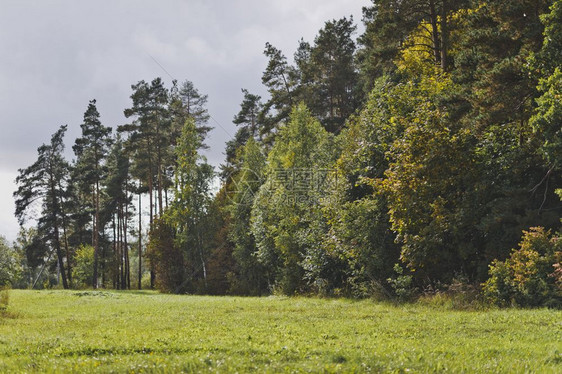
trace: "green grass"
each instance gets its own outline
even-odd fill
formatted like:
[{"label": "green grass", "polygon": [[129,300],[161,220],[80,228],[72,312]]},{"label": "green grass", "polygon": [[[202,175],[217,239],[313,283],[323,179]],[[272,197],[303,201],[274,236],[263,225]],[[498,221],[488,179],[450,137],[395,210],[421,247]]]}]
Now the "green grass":
[{"label": "green grass", "polygon": [[214,297],[164,295],[150,292],[78,291],[15,291],[11,292],[7,316],[0,319],[0,372],[78,372],[98,370],[102,372],[176,372],[180,371],[245,372],[284,372],[301,371],[324,372],[526,372],[549,373],[562,372],[562,312],[544,309],[532,310],[454,311],[419,305],[396,306],[365,301],[272,297],[262,298]]}]

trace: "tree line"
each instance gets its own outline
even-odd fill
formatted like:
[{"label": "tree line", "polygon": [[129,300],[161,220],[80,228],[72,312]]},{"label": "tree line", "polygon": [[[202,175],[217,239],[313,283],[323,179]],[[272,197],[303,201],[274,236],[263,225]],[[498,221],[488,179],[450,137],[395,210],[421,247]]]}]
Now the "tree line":
[{"label": "tree line", "polygon": [[[53,135],[50,142],[38,148],[38,158],[31,166],[20,170],[16,181],[18,188],[14,195],[16,202],[16,216],[22,225],[31,218],[37,223],[34,228],[22,231],[18,240],[26,256],[28,267],[42,273],[48,267],[60,276],[64,288],[88,285],[95,288],[111,286],[120,289],[131,288],[131,273],[138,271],[137,289],[141,287],[144,256],[142,202],[143,195],[148,196],[149,204],[148,222],[150,228],[156,217],[161,216],[171,202],[177,158],[175,154],[178,139],[188,117],[193,122],[197,148],[204,146],[202,140],[210,129],[207,124],[209,116],[205,107],[207,96],[200,93],[189,80],[179,84],[175,80],[169,90],[159,77],[150,82],[141,81],[132,86],[132,106],[123,112],[132,122],[118,127],[115,135],[112,128],[102,124],[95,100],[89,102],[81,125],[82,133],[72,147],[76,159],[69,163],[64,156],[64,136],[68,126],[61,126]],[[73,282],[75,265],[82,269],[80,279]],[[154,287],[154,269],[149,263],[150,287]],[[131,252],[136,249],[136,270],[131,267]],[[138,219],[134,219],[136,199]]]},{"label": "tree line", "polygon": [[[117,127],[117,135],[100,123],[95,101],[91,101],[85,113],[81,136],[74,144],[75,161],[68,163],[63,156],[65,126],[59,129],[48,143],[39,148],[37,162],[19,172],[15,214],[23,224],[37,200],[41,205],[35,229],[23,233],[20,240],[29,268],[59,271],[64,288],[77,284],[75,272],[92,287],[130,288],[134,262],[137,289],[145,285],[169,292],[260,295],[272,293],[399,297],[420,291],[442,290],[457,282],[478,286],[489,299],[500,304],[559,305],[562,298],[560,219],[561,204],[562,114],[562,1],[375,0],[363,9],[364,32],[356,38],[356,25],[351,17],[328,21],[311,43],[301,39],[292,60],[268,42],[263,53],[269,61],[261,79],[269,95],[265,99],[244,89],[239,113],[232,120],[239,130],[226,145],[225,162],[216,173],[200,153],[209,130],[206,98],[189,81],[166,88],[161,78],[132,85],[132,106],[124,111],[131,123]],[[146,220],[142,216],[142,199],[148,199],[149,214]],[[222,181],[218,193],[210,188],[215,177]]]}]

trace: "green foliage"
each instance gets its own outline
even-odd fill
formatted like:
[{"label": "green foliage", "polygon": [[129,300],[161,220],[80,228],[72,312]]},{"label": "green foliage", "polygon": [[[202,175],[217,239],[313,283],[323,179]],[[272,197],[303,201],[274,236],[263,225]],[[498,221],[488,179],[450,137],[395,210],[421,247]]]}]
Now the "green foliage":
[{"label": "green foliage", "polygon": [[178,293],[185,290],[185,261],[183,253],[177,246],[175,240],[175,231],[173,227],[164,220],[155,220],[149,234],[149,240],[146,252],[146,256],[154,270],[156,275],[156,281],[155,285],[160,291],[170,293]]},{"label": "green foliage", "polygon": [[[111,136],[112,128],[103,126],[100,121],[100,115],[96,106],[96,100],[91,100],[84,115],[84,121],[81,126],[82,132],[82,136],[76,139],[73,149],[77,159],[73,169],[73,183],[84,196],[91,196],[91,198],[79,200],[77,210],[86,212],[91,211],[93,217],[91,222],[93,233],[92,245],[94,249],[93,273],[91,278],[93,287],[97,289],[98,283],[98,277],[100,250],[99,239],[104,225],[100,221],[101,201],[101,182],[106,177],[107,171],[107,166],[105,161],[108,156],[112,140]],[[81,278],[77,284],[83,283]],[[79,227],[77,231],[84,228]]]},{"label": "green foliage", "polygon": [[244,96],[241,106],[240,112],[233,118],[233,123],[239,126],[247,131],[251,137],[256,138],[260,135],[262,135],[262,131],[260,121],[260,114],[263,109],[263,105],[261,102],[261,97],[258,95],[251,94],[247,89],[242,89]]},{"label": "green foliage", "polygon": [[[174,101],[175,116],[170,118],[172,113],[169,109],[170,94],[161,78],[155,78],[149,84],[143,80],[132,86],[132,108],[125,109],[124,113],[127,118],[133,118],[132,123],[119,126],[117,131],[128,135],[126,145],[130,152],[129,156],[135,165],[133,174],[143,185],[148,187],[148,193],[152,197],[153,191],[157,191],[157,208],[161,214],[164,209],[164,190],[170,182],[165,173],[166,167],[173,163],[173,156],[172,145],[175,144],[175,139],[184,123],[181,119],[186,117],[180,99]],[[154,215],[153,205],[150,203],[150,222],[152,222]]]},{"label": "green foliage", "polygon": [[413,279],[412,275],[408,274],[404,274],[404,270],[399,264],[395,264],[393,269],[397,276],[387,279],[399,301],[407,301],[412,299],[415,294],[416,290],[413,284]]},{"label": "green foliage", "polygon": [[448,121],[448,114],[441,104],[442,97],[456,88],[446,75],[423,77],[418,81],[410,81],[393,89],[387,98],[391,113],[390,123],[399,135],[387,152],[390,162],[381,184],[388,195],[390,220],[402,247],[401,258],[416,274],[417,278],[450,279],[455,271],[461,270],[461,266],[472,258],[477,251],[467,229],[473,218],[470,211],[473,197],[470,185],[476,181],[477,176],[471,152],[471,136],[467,131]]},{"label": "green foliage", "polygon": [[560,25],[562,21],[562,1],[554,1],[550,8],[550,12],[543,15],[541,20],[545,27],[544,34],[544,41],[541,51],[534,55],[532,61],[540,74],[538,89],[541,95],[536,100],[538,106],[531,120],[531,127],[539,134],[542,144],[541,151],[552,170],[554,169],[561,170],[558,160],[562,159],[562,131],[560,124],[562,117],[562,70],[561,54],[562,46],[562,29]]},{"label": "green foliage", "polygon": [[21,267],[21,260],[18,253],[8,243],[6,239],[2,236],[0,236],[0,287],[13,285],[18,279],[22,270]]},{"label": "green foliage", "polygon": [[91,192],[92,186],[99,182],[104,176],[106,169],[103,165],[103,160],[109,151],[109,148],[112,142],[111,137],[112,128],[103,126],[100,121],[100,115],[96,106],[96,100],[91,100],[84,115],[84,122],[81,126],[82,132],[82,136],[76,139],[73,148],[74,153],[77,157],[77,164],[74,171],[82,184],[86,184],[85,190]]},{"label": "green foliage", "polygon": [[[539,157],[537,136],[532,133],[528,123],[533,107],[525,98],[533,94],[536,81],[530,78],[520,60],[513,60],[513,55],[519,53],[526,56],[532,50],[537,51],[537,35],[503,34],[505,30],[492,35],[503,40],[512,38],[513,47],[490,51],[487,44],[490,40],[477,39],[490,34],[489,28],[515,27],[520,15],[500,3],[456,13],[453,19],[461,29],[455,30],[454,63],[451,74],[443,74],[429,63],[430,50],[417,46],[428,34],[427,24],[418,24],[400,50],[400,59],[396,60],[400,82],[382,96],[382,109],[391,112],[382,120],[395,136],[390,147],[381,147],[375,142],[372,149],[379,146],[388,158],[386,174],[372,185],[383,185],[387,193],[390,219],[402,248],[402,259],[414,272],[418,282],[450,281],[456,272],[463,272],[473,279],[483,280],[489,263],[495,258],[504,259],[515,244],[522,228],[540,224],[551,228],[559,219],[553,211],[557,205],[549,185],[559,183]],[[541,30],[536,12],[526,27],[530,30]],[[465,68],[475,74],[476,80],[464,80]],[[464,66],[468,55],[473,65]]]},{"label": "green foliage", "polygon": [[366,95],[371,91],[376,80],[382,76],[387,75],[395,70],[394,61],[398,54],[400,42],[406,39],[407,35],[415,28],[416,24],[407,19],[402,19],[408,23],[398,22],[402,20],[399,14],[399,10],[396,6],[396,2],[387,0],[373,1],[371,6],[363,8],[363,17],[365,25],[365,32],[358,38],[359,46],[358,57],[361,74],[361,82]]},{"label": "green foliage", "polygon": [[500,0],[485,1],[478,0],[464,17],[464,25],[457,48],[457,65],[452,73],[461,90],[464,99],[468,101],[470,114],[466,118],[476,131],[484,131],[490,126],[500,124],[524,138],[527,122],[532,113],[534,104],[532,99],[536,94],[537,76],[528,72],[527,62],[532,55],[540,50],[543,40],[543,25],[539,18],[547,9],[548,0],[529,1],[521,0],[507,2]]},{"label": "green foliage", "polygon": [[393,265],[398,260],[399,248],[395,243],[396,236],[391,230],[389,219],[387,198],[381,189],[376,185],[388,167],[388,160],[386,156],[390,146],[401,130],[390,123],[391,111],[389,107],[388,92],[393,92],[392,85],[384,78],[377,81],[377,87],[372,92],[365,108],[358,116],[349,121],[348,128],[344,130],[338,139],[342,148],[341,154],[335,165],[337,184],[331,188],[329,197],[323,205],[323,212],[328,221],[329,232],[322,245],[345,262],[346,283],[345,287],[350,294],[360,297],[373,296],[373,293],[385,293],[384,287],[387,277],[391,275]]},{"label": "green foliage", "polygon": [[7,309],[9,304],[9,289],[4,286],[0,286],[0,317],[4,317],[3,316]]},{"label": "green foliage", "polygon": [[234,245],[233,256],[236,262],[236,276],[231,277],[232,291],[236,293],[259,295],[267,292],[266,268],[256,258],[257,249],[253,233],[249,230],[252,208],[256,196],[265,179],[264,174],[266,163],[265,155],[257,142],[250,138],[246,144],[241,150],[241,163],[240,170],[232,179],[232,187],[233,191],[229,193],[230,201],[229,212],[232,218],[229,229],[229,237]]},{"label": "green foliage", "polygon": [[560,282],[560,262],[562,258],[562,247],[560,238],[553,236],[542,228],[538,227],[523,232],[523,237],[518,249],[514,250],[506,261],[494,261],[489,269],[490,278],[484,285],[484,294],[493,302],[502,306],[514,304],[522,306],[547,306],[562,307],[562,290]]},{"label": "green foliage", "polygon": [[[201,147],[206,148],[204,141],[208,133],[213,128],[207,125],[210,118],[210,116],[206,107],[208,99],[208,95],[200,93],[191,81],[187,80],[180,85],[179,89],[176,94],[174,89],[171,90],[172,101],[171,106],[177,105],[174,109],[178,111],[174,115],[173,121],[181,125],[188,119],[192,119],[195,123]],[[176,84],[176,81],[174,81],[174,88]]]},{"label": "green foliage", "polygon": [[[333,157],[334,148],[332,138],[311,115],[307,108],[302,104],[293,110],[290,122],[280,130],[275,143],[269,155],[265,175],[265,181],[254,200],[251,219],[252,233],[256,242],[258,260],[268,268],[270,285],[287,294],[305,290],[307,285],[322,288],[328,276],[333,276],[332,261],[320,246],[326,227],[320,207],[320,200],[325,194],[326,185],[315,189],[313,185],[313,173],[328,168]],[[302,182],[295,173],[305,173]],[[293,183],[304,183],[303,188],[299,188]]]},{"label": "green foliage", "polygon": [[298,84],[298,72],[295,67],[289,65],[281,50],[266,42],[264,54],[268,59],[268,63],[266,68],[262,75],[262,82],[267,88],[270,95],[268,102],[264,104],[262,117],[264,121],[264,134],[272,133],[275,128],[289,117],[291,109],[297,99],[295,91]]},{"label": "green foliage", "polygon": [[531,120],[531,123],[535,130],[540,133],[543,143],[541,149],[544,156],[549,165],[556,165],[560,170],[560,166],[556,164],[562,159],[562,129],[560,125],[562,118],[562,73],[561,68],[557,67],[551,75],[541,80],[539,88],[543,94],[537,100],[538,107],[535,114]]},{"label": "green foliage", "polygon": [[[485,291],[499,304],[555,305],[562,276],[557,250],[548,254],[555,242],[525,236],[519,250],[513,252],[523,229],[540,226],[554,231],[560,228],[562,133],[561,0],[434,0],[374,0],[364,11],[365,33],[358,38],[359,51],[353,38],[357,28],[350,17],[327,21],[311,43],[301,39],[291,62],[269,42],[264,52],[268,62],[261,80],[269,94],[266,101],[244,89],[239,113],[232,120],[240,128],[227,144],[221,176],[224,183],[213,195],[214,170],[199,153],[208,130],[207,95],[201,94],[189,80],[168,90],[160,77],[132,85],[132,105],[124,113],[132,121],[117,128],[124,137],[110,138],[111,129],[101,126],[94,100],[89,105],[74,149],[77,157],[74,169],[63,158],[65,126],[53,135],[51,143],[38,148],[38,161],[19,172],[15,214],[23,224],[37,200],[43,204],[36,231],[17,249],[28,280],[54,286],[56,268],[60,269],[65,287],[86,268],[73,272],[74,250],[84,243],[94,246],[93,285],[97,287],[98,270],[105,287],[130,288],[129,238],[136,234],[139,280],[142,284],[143,225],[147,220],[151,229],[147,254],[150,265],[150,285],[166,291],[221,294],[308,293],[364,297],[394,294],[400,299],[409,299],[411,289],[436,290],[430,302],[470,306],[478,285],[490,275]],[[138,196],[138,228],[131,228],[133,193]],[[343,365],[346,357],[334,352],[332,360]]]},{"label": "green foliage", "polygon": [[73,270],[73,278],[74,286],[78,288],[86,288],[91,286],[94,273],[94,247],[89,245],[84,245],[84,244],[79,247],[76,250],[74,259],[75,263]]},{"label": "green foliage", "polygon": [[207,285],[207,265],[212,228],[210,224],[209,208],[211,203],[210,190],[210,184],[214,174],[213,169],[198,153],[200,141],[194,119],[188,119],[185,123],[175,151],[177,160],[175,171],[175,183],[174,200],[161,221],[152,227],[148,249],[150,261],[156,268],[157,283],[160,289],[169,292],[192,291],[204,292]]},{"label": "green foliage", "polygon": [[229,140],[226,144],[226,151],[225,149],[226,160],[225,164],[221,164],[221,177],[225,182],[225,184],[229,184],[231,179],[239,170],[241,166],[240,163],[240,153],[242,148],[249,140],[251,135],[248,127],[242,127],[237,130],[233,139]]},{"label": "green foliage", "polygon": [[144,273],[143,274],[141,280],[141,289],[146,290],[150,289],[151,288],[151,284],[152,278],[150,273],[148,272]]},{"label": "green foliage", "polygon": [[356,47],[352,37],[357,27],[353,23],[353,18],[344,18],[337,20],[328,21],[319,32],[309,50],[297,57],[297,63],[301,72],[301,80],[306,89],[303,89],[304,95],[300,99],[304,101],[312,112],[320,121],[326,130],[332,133],[339,133],[348,117],[357,109],[359,103],[357,85],[358,76],[356,70],[354,55]]},{"label": "green foliage", "polygon": [[17,239],[13,242],[13,254],[17,262],[18,275],[15,278],[11,283],[11,288],[28,288],[31,286],[34,270],[32,266],[30,266],[30,262],[27,256],[27,252],[35,234],[35,230],[32,228],[27,229],[22,227],[18,233]]},{"label": "green foliage", "polygon": [[[16,200],[16,210],[15,214],[21,224],[27,221],[29,211],[33,211],[33,204],[38,200],[42,202],[41,215],[32,218],[37,219],[37,236],[34,248],[42,251],[34,256],[39,259],[49,256],[45,242],[49,242],[51,247],[55,250],[64,288],[69,288],[68,276],[66,269],[70,272],[70,253],[64,236],[67,216],[64,209],[70,167],[63,154],[65,146],[63,140],[68,126],[61,126],[52,136],[49,144],[44,144],[38,148],[38,158],[32,165],[24,169],[20,169],[16,182],[18,189],[13,193]],[[63,253],[63,242],[66,249]]]},{"label": "green foliage", "polygon": [[370,297],[382,292],[384,295],[384,282],[390,274],[392,261],[398,261],[398,250],[393,241],[395,236],[390,232],[390,225],[388,221],[387,207],[383,198],[379,196],[371,196],[367,195],[358,200],[340,203],[335,203],[327,207],[325,214],[330,217],[328,222],[330,230],[323,245],[326,250],[341,259],[345,265],[345,287],[348,294],[357,297]]},{"label": "green foliage", "polygon": [[111,226],[113,233],[113,241],[112,246],[113,252],[113,256],[109,256],[108,249],[99,252],[107,254],[100,261],[111,276],[114,286],[123,289],[130,287],[129,264],[129,250],[125,235],[122,233],[128,231],[128,222],[130,218],[129,211],[131,209],[131,191],[133,187],[130,182],[130,175],[131,165],[129,156],[126,151],[125,144],[119,135],[117,136],[106,158],[106,166],[108,170],[103,181],[103,208],[100,213],[100,227]]},{"label": "green foliage", "polygon": [[[411,270],[415,286],[432,286],[453,281],[457,273],[467,274],[468,283],[485,280],[488,266],[494,258],[503,260],[517,242],[522,228],[538,225],[557,227],[559,201],[554,196],[552,188],[560,185],[556,160],[561,158],[558,139],[558,83],[561,79],[554,66],[559,62],[550,56],[557,53],[557,4],[546,14],[548,2],[519,1],[506,4],[500,1],[373,1],[373,6],[365,9],[366,34],[360,36],[361,85],[372,90],[362,112],[351,120],[348,114],[347,128],[338,139],[342,153],[335,166],[340,181],[323,201],[321,215],[296,214],[288,209],[254,207],[252,219],[260,257],[274,280],[287,270],[285,253],[299,254],[291,257],[293,266],[288,273],[295,278],[289,283],[299,284],[298,279],[314,279],[329,289],[365,295],[369,287],[380,290],[380,284],[389,276],[400,249],[400,259]],[[284,102],[285,108],[304,93],[312,114],[326,124],[313,99],[322,91],[320,80],[313,77],[320,72],[312,63],[323,50],[321,39],[332,40],[343,21],[327,23],[312,46],[302,40],[295,56],[296,66],[290,66],[278,50],[270,48],[269,78],[275,77],[280,95],[290,99]],[[298,246],[297,221],[321,244],[319,249],[308,253]],[[284,167],[277,138],[268,160],[267,169]],[[539,98],[536,89],[539,79],[535,72],[529,72],[534,57],[548,74],[538,89],[544,94]],[[265,192],[269,182],[260,191],[260,206],[274,200],[285,192]],[[330,281],[318,275],[318,269],[331,269]],[[325,104],[331,96],[321,93],[320,101]],[[538,98],[535,111],[533,99]]]},{"label": "green foliage", "polygon": [[225,183],[230,184],[230,179],[240,170],[242,159],[241,155],[242,149],[249,139],[259,140],[261,144],[264,140],[268,142],[273,141],[269,137],[273,134],[267,134],[271,129],[266,128],[264,105],[261,101],[261,96],[249,93],[247,89],[242,89],[244,96],[239,113],[233,118],[233,123],[239,127],[233,139],[229,140],[226,145],[225,156],[226,154],[226,163],[220,167],[222,168],[221,176]]},{"label": "green foliage", "polygon": [[208,231],[209,233],[206,245],[209,247],[207,286],[200,291],[210,295],[241,294],[247,294],[251,293],[247,289],[241,290],[233,286],[232,282],[237,263],[234,254],[234,246],[229,237],[232,218],[228,211],[230,202],[224,188],[217,192],[209,208],[208,215]]},{"label": "green foliage", "polygon": [[294,60],[295,64],[291,66],[282,52],[267,42],[264,54],[270,59],[262,77],[262,82],[267,87],[271,98],[264,104],[261,116],[264,127],[263,133],[272,133],[273,128],[278,128],[282,123],[289,119],[292,109],[300,102],[304,102],[312,113],[322,124],[326,130],[332,133],[339,133],[343,127],[347,118],[359,107],[358,77],[354,55],[356,47],[352,37],[356,29],[352,18],[345,17],[338,20],[333,20],[326,22],[323,28],[317,34],[313,46],[301,39]]},{"label": "green foliage", "polygon": [[442,71],[448,71],[455,62],[451,53],[455,46],[454,34],[461,28],[462,24],[454,14],[470,4],[468,0],[439,0],[431,1],[409,0],[372,0],[372,5],[363,9],[363,17],[365,25],[365,32],[359,38],[360,49],[357,55],[359,62],[363,90],[367,93],[372,90],[377,79],[385,75],[400,76],[396,70],[398,58],[405,50],[410,49],[418,52],[410,55],[417,63],[421,63],[432,70],[437,67]]},{"label": "green foliage", "polygon": [[507,306],[511,301],[513,293],[513,288],[510,281],[511,273],[509,266],[505,261],[494,260],[489,268],[489,274],[490,278],[483,284],[484,295],[489,298],[492,302],[501,306]]}]

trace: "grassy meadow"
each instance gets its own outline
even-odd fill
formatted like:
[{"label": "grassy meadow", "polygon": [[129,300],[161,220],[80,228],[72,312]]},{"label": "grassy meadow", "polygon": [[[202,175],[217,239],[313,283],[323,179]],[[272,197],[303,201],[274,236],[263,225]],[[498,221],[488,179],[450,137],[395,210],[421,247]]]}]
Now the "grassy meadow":
[{"label": "grassy meadow", "polygon": [[562,373],[562,312],[548,309],[523,310],[456,311],[424,305],[392,305],[363,300],[270,297],[262,298],[184,296],[143,292],[95,291],[28,291],[12,290],[7,312],[0,319],[0,372],[180,372],[301,372],[519,372]]}]

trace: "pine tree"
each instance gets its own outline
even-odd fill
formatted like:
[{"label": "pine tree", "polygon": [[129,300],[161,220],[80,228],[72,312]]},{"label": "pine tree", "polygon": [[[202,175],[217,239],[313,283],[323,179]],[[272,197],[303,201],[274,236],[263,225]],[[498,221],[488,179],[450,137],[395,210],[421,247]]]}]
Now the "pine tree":
[{"label": "pine tree", "polygon": [[176,96],[181,104],[178,113],[174,114],[178,117],[174,119],[179,125],[177,136],[178,138],[181,134],[181,129],[188,118],[192,118],[194,120],[200,140],[200,147],[207,148],[204,141],[212,127],[208,125],[210,116],[206,107],[209,95],[201,94],[191,81],[186,80],[180,86]]},{"label": "pine tree", "polygon": [[[63,223],[67,218],[63,210],[65,195],[65,186],[68,182],[70,166],[63,156],[64,147],[63,138],[68,126],[62,126],[52,135],[50,144],[44,144],[38,148],[38,159],[28,168],[19,170],[19,175],[16,180],[18,188],[14,195],[16,199],[16,210],[15,214],[21,225],[27,220],[27,213],[31,208],[33,203],[38,200],[42,201],[42,211],[40,216],[36,217],[38,221],[38,230],[42,235],[42,239],[49,242],[56,254],[64,288],[68,290],[70,286],[65,269],[65,255],[62,250],[61,233],[65,228]],[[69,267],[70,259],[67,247],[66,267]]]},{"label": "pine tree", "polygon": [[96,107],[96,100],[91,100],[84,115],[84,121],[81,126],[82,132],[82,136],[76,140],[73,148],[74,152],[77,157],[75,169],[75,179],[81,186],[82,191],[91,196],[91,206],[93,211],[92,224],[92,244],[94,248],[94,264],[92,284],[94,288],[98,288],[100,248],[100,233],[104,228],[100,223],[100,214],[101,208],[100,203],[102,191],[101,190],[101,183],[104,178],[107,171],[105,165],[105,161],[112,141],[111,136],[112,129],[102,125],[99,119],[100,115]]},{"label": "pine tree", "polygon": [[113,272],[114,284],[116,288],[125,289],[130,287],[129,245],[128,243],[129,223],[131,216],[131,202],[132,198],[131,193],[133,189],[130,180],[130,162],[122,141],[118,136],[107,158],[108,172],[105,181],[107,198],[105,215],[108,223],[111,222],[113,231]]},{"label": "pine tree", "polygon": [[263,105],[259,119],[262,125],[263,138],[267,144],[272,142],[271,136],[281,124],[287,121],[294,106],[303,101],[329,132],[337,133],[342,129],[346,119],[357,109],[360,103],[358,92],[358,74],[355,62],[355,43],[352,37],[356,29],[352,18],[345,18],[326,22],[324,28],[320,30],[312,45],[301,39],[294,57],[294,64],[290,64],[280,50],[267,43],[264,53],[270,60],[262,76],[262,82],[267,88],[271,98]]},{"label": "pine tree", "polygon": [[308,61],[300,55],[299,62],[302,79],[309,87],[308,94],[302,98],[312,112],[321,122],[329,132],[338,133],[342,128],[346,120],[357,108],[359,104],[357,93],[358,77],[355,65],[355,44],[352,37],[356,29],[352,16],[348,19],[344,18],[327,22],[315,38],[314,45],[310,48]]},{"label": "pine tree", "polygon": [[162,214],[164,206],[165,173],[167,157],[171,143],[170,138],[170,132],[171,123],[168,111],[168,92],[160,78],[156,78],[149,84],[143,80],[132,86],[133,92],[131,96],[133,107],[124,111],[126,117],[136,117],[132,124],[123,125],[118,128],[118,132],[125,132],[129,135],[127,148],[131,149],[132,159],[139,165],[136,169],[139,173],[138,177],[144,178],[143,182],[148,188],[150,203],[150,224],[155,216],[154,210],[153,195],[156,189],[157,202],[156,206],[158,214]]},{"label": "pine tree", "polygon": [[290,114],[292,108],[298,101],[298,97],[296,91],[300,83],[298,79],[299,74],[295,67],[290,65],[282,51],[270,44],[266,43],[264,54],[268,59],[268,64],[262,76],[262,82],[267,88],[271,98],[265,103],[262,110],[261,119],[264,125],[263,132],[265,134],[273,133],[279,124],[287,120]]},{"label": "pine tree", "polygon": [[252,138],[257,139],[263,135],[260,122],[260,114],[263,109],[263,105],[261,102],[261,96],[252,94],[246,89],[241,89],[244,96],[242,103],[240,105],[240,111],[234,118],[232,122],[241,128],[245,128]]},{"label": "pine tree", "polygon": [[264,105],[261,101],[261,96],[249,93],[247,89],[242,89],[244,96],[242,103],[240,105],[240,111],[234,116],[233,123],[239,127],[233,139],[229,140],[226,145],[226,163],[221,166],[221,177],[227,184],[230,183],[230,178],[238,172],[240,165],[240,160],[239,153],[249,139],[253,139],[263,141],[264,135],[267,136],[264,132],[264,127],[262,119]]}]

